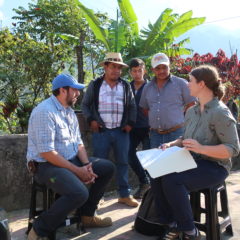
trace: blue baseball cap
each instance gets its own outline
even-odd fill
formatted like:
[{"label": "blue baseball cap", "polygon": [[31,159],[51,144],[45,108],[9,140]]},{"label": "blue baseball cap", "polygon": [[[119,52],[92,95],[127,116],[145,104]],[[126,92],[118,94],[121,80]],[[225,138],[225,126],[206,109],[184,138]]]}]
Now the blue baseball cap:
[{"label": "blue baseball cap", "polygon": [[81,90],[82,89],[86,86],[83,84],[78,83],[78,81],[72,76],[68,74],[61,74],[59,75],[53,79],[52,85],[52,89],[53,91],[59,88],[64,87],[68,87],[66,86],[73,88]]}]

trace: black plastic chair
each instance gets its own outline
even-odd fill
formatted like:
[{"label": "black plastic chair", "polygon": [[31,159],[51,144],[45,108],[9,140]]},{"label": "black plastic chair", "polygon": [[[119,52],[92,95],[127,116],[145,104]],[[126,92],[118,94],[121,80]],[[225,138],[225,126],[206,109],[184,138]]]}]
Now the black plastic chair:
[{"label": "black plastic chair", "polygon": [[[225,181],[224,183],[213,188],[203,189],[196,192],[190,192],[190,199],[192,207],[193,214],[196,227],[201,231],[205,232],[207,240],[222,240],[222,233],[225,229],[225,232],[233,236],[233,232],[231,220],[229,212],[227,192],[226,186]],[[203,207],[201,204],[201,195],[204,195],[204,201],[205,203]],[[201,214],[205,214],[205,222],[201,222]]]},{"label": "black plastic chair", "polygon": [[[45,211],[50,208],[51,204],[59,197],[59,195],[55,193],[50,189],[45,186],[47,185],[42,185],[36,182],[33,177],[31,194],[30,207],[29,212],[28,227],[26,233],[27,234],[28,234],[32,227],[33,222],[36,217],[40,215],[43,211]],[[66,220],[58,227],[68,226],[72,224],[77,224],[77,229],[79,230],[79,234],[80,234],[85,231],[83,227],[82,225],[81,227],[81,219],[79,210],[77,210],[76,214],[72,216],[67,216]],[[55,240],[56,238],[56,231],[54,231],[47,237],[51,240]],[[41,209],[37,208],[38,199],[41,199]],[[42,196],[42,198],[37,197],[40,193]]]}]

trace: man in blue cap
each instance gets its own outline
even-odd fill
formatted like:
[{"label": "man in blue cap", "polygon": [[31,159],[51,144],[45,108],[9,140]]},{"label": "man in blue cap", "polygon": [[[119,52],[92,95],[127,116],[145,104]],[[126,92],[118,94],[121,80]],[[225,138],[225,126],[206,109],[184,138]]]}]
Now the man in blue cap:
[{"label": "man in blue cap", "polygon": [[[112,220],[108,217],[103,219],[95,215],[95,211],[108,183],[113,175],[114,169],[114,165],[109,161],[98,158],[88,158],[84,145],[81,139],[78,122],[75,114],[71,107],[75,104],[80,94],[79,90],[85,87],[83,84],[79,84],[75,78],[67,74],[60,74],[52,81],[52,91],[53,95],[39,104],[33,111],[29,120],[27,160],[29,164],[30,160],[36,167],[34,175],[35,180],[40,184],[44,184],[60,195],[60,196],[47,211],[43,212],[33,223],[33,227],[28,235],[28,240],[44,239],[62,223],[70,212],[81,207],[81,217],[83,226],[88,227],[104,227],[112,225]],[[84,184],[92,184],[89,190]]]}]

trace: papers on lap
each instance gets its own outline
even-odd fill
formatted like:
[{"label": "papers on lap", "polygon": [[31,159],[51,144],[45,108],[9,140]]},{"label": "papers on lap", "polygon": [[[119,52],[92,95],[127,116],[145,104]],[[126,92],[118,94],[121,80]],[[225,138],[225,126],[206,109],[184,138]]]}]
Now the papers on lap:
[{"label": "papers on lap", "polygon": [[152,149],[148,150],[140,151],[137,152],[137,156],[143,168],[148,171],[148,172],[152,178],[156,178],[170,173],[176,172],[180,172],[188,170],[194,168],[198,167],[197,166],[192,156],[189,151],[183,148],[177,147],[176,146],[168,148],[164,151],[160,149]]}]

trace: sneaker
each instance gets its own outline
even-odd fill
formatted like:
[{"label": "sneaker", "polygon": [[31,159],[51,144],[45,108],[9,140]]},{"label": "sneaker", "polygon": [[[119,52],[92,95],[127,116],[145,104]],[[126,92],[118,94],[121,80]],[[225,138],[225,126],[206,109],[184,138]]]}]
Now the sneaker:
[{"label": "sneaker", "polygon": [[94,227],[92,228],[97,227],[107,227],[112,225],[112,219],[110,217],[102,218],[98,216],[81,216],[81,219],[83,227],[91,227],[89,228]]},{"label": "sneaker", "polygon": [[46,237],[42,237],[38,236],[34,229],[32,228],[34,227],[32,227],[27,237],[27,240],[48,240],[48,238]]},{"label": "sneaker", "polygon": [[150,187],[150,185],[148,184],[140,184],[139,188],[138,189],[134,195],[132,196],[136,199],[142,199],[145,193]]},{"label": "sneaker", "polygon": [[201,239],[201,235],[198,229],[196,227],[196,234],[194,235],[189,235],[185,233],[183,233],[183,235],[182,240],[200,240]]},{"label": "sneaker", "polygon": [[136,207],[140,204],[131,196],[128,197],[120,198],[118,200],[119,203],[126,204],[128,206],[132,207]]},{"label": "sneaker", "polygon": [[169,228],[169,230],[165,232],[167,233],[161,238],[158,239],[161,240],[159,239],[163,240],[176,240],[174,239],[178,240],[182,239],[181,236],[182,238],[182,233],[180,232],[175,228]]}]

